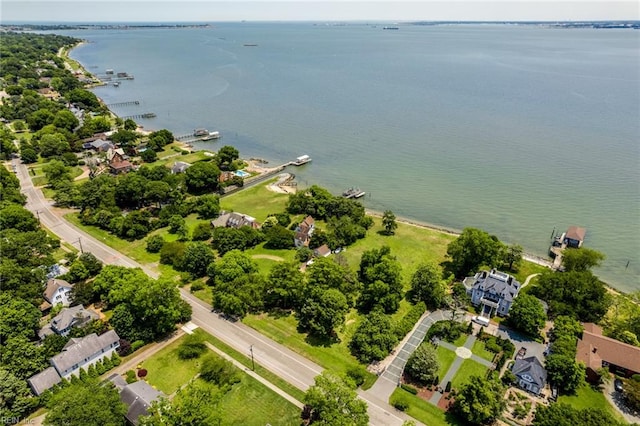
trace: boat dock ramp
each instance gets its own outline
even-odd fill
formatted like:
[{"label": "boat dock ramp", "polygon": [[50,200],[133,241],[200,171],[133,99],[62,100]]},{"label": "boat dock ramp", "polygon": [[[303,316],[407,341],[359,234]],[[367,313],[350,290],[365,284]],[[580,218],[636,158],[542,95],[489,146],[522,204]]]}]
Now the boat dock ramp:
[{"label": "boat dock ramp", "polygon": [[119,117],[124,120],[129,119],[147,119],[154,118],[158,115],[152,112],[146,112],[148,113],[143,113],[125,116]]},{"label": "boat dock ramp", "polygon": [[118,102],[105,105],[108,107],[119,107],[124,106],[139,105],[140,103],[140,101],[136,100],[134,101],[130,101]]}]

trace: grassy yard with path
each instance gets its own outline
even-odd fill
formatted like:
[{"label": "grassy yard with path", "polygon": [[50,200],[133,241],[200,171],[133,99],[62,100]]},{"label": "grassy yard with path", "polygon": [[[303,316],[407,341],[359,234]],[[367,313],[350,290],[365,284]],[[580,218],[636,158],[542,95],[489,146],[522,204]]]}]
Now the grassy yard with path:
[{"label": "grassy yard with path", "polygon": [[143,369],[147,369],[148,373],[146,381],[167,395],[171,395],[195,376],[199,372],[200,363],[200,359],[183,360],[179,358],[177,353],[178,347],[185,337],[183,336],[146,360],[141,364]]},{"label": "grassy yard with path", "polygon": [[451,425],[462,426],[465,424],[451,414],[445,412],[421,398],[406,391],[401,388],[396,388],[393,393],[390,399],[390,403],[393,404],[395,400],[402,399],[408,404],[408,408],[405,412],[412,417],[429,426],[440,426]]},{"label": "grassy yard with path", "polygon": [[472,348],[472,353],[481,357],[489,361],[493,360],[495,355],[493,352],[489,351],[485,348],[485,343],[484,341],[476,340]]},{"label": "grassy yard with path", "polygon": [[470,376],[474,375],[478,375],[483,376],[486,374],[487,368],[481,364],[477,362],[470,359],[465,359],[462,363],[459,369],[452,380],[452,388],[456,389],[462,384],[467,382]]},{"label": "grassy yard with path", "polygon": [[558,397],[558,403],[565,403],[570,405],[577,409],[596,408],[602,409],[610,413],[617,419],[622,421],[623,419],[607,400],[603,393],[596,389],[593,389],[590,385],[585,382],[583,382],[577,390],[575,395],[562,395]]},{"label": "grassy yard with path", "polygon": [[[233,386],[220,402],[220,407],[224,425],[263,425],[269,423],[273,425],[299,425],[299,409],[259,382],[246,374],[241,373],[241,382]],[[141,366],[148,371],[147,382],[167,395],[171,395],[195,377],[198,373],[202,358],[190,360],[183,360],[178,357],[177,350],[184,337],[182,337],[144,361]],[[205,335],[207,341],[217,340],[199,329],[197,332]],[[294,396],[300,399],[302,391],[298,391]],[[216,342],[218,347],[225,348],[220,342]],[[206,355],[218,356],[210,351]],[[256,371],[261,375],[265,376],[264,371]],[[264,377],[271,381],[272,377]]]},{"label": "grassy yard with path", "polygon": [[277,193],[269,191],[266,187],[277,179],[275,178],[265,182],[221,198],[220,205],[223,210],[232,211],[247,214],[256,218],[259,222],[263,222],[269,214],[283,212],[289,197],[288,194]]},{"label": "grassy yard with path", "polygon": [[452,351],[441,346],[438,346],[436,350],[439,366],[438,372],[438,376],[441,380],[449,369],[456,357],[456,354]]}]

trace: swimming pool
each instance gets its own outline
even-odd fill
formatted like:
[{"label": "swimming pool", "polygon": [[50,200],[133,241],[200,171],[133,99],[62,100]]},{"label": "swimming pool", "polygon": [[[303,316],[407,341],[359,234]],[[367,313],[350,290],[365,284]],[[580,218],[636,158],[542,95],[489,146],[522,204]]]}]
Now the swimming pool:
[{"label": "swimming pool", "polygon": [[242,178],[246,178],[250,176],[251,176],[251,174],[245,171],[241,170],[236,170],[234,174]]}]

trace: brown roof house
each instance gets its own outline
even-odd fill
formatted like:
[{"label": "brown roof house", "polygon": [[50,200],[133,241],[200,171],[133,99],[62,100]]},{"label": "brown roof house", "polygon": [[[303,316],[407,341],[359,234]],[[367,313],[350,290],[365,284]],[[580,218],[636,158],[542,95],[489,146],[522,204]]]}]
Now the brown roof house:
[{"label": "brown roof house", "polygon": [[54,278],[47,281],[47,284],[43,296],[45,300],[41,306],[41,310],[45,310],[49,308],[60,304],[66,307],[71,304],[70,296],[70,292],[73,287],[73,285],[64,280]]},{"label": "brown roof house", "polygon": [[314,255],[317,257],[327,257],[331,255],[331,249],[327,246],[329,245],[324,244],[314,250]]},{"label": "brown roof house", "polygon": [[107,152],[107,156],[109,163],[109,168],[112,174],[127,173],[133,169],[133,165],[126,159],[124,154],[119,152],[122,149],[112,150],[111,149]]},{"label": "brown roof house", "polygon": [[294,240],[295,247],[308,247],[312,235],[315,229],[315,220],[311,216],[307,216],[295,229]]},{"label": "brown roof house", "polygon": [[566,232],[564,238],[564,243],[567,247],[576,248],[580,248],[584,241],[586,233],[586,228],[575,226],[570,226]]},{"label": "brown roof house", "polygon": [[585,323],[582,339],[578,340],[576,359],[586,364],[587,370],[587,378],[591,381],[597,381],[598,377],[597,370],[604,367],[615,373],[628,377],[634,374],[640,374],[640,348],[602,335],[602,329],[598,326],[592,323]]}]

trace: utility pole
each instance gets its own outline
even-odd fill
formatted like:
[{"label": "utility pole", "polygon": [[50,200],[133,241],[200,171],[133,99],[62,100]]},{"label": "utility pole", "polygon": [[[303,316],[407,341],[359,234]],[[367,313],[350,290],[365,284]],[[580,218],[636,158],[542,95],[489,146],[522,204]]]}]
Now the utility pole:
[{"label": "utility pole", "polygon": [[253,352],[253,345],[250,345],[250,350],[252,365],[252,371],[255,371],[254,357]]},{"label": "utility pole", "polygon": [[37,219],[40,225],[40,217],[39,215],[40,211],[38,210],[36,210]]},{"label": "utility pole", "polygon": [[79,236],[78,241],[81,253],[85,253],[83,251],[82,242],[81,244],[81,239]]}]

